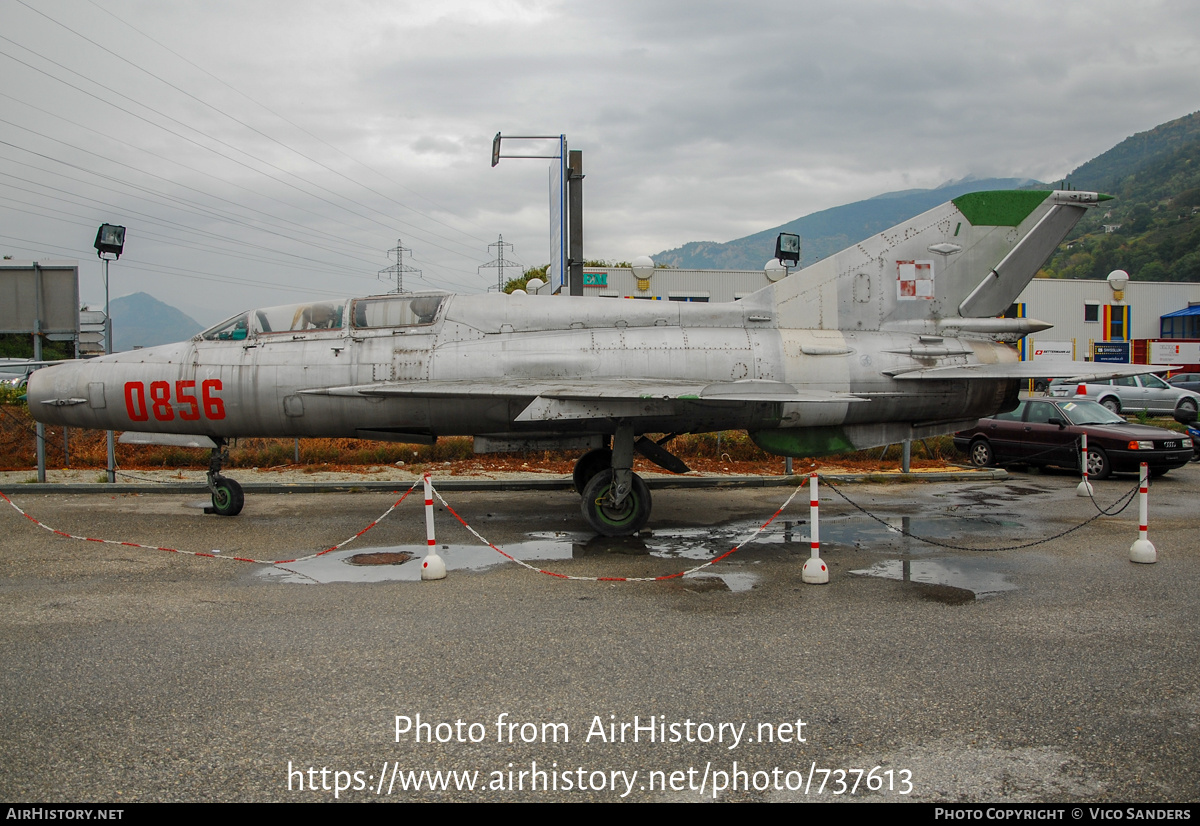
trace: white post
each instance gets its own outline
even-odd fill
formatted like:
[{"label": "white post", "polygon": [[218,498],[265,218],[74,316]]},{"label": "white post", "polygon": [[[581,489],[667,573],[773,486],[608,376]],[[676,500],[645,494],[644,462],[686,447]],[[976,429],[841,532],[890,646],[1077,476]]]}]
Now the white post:
[{"label": "white post", "polygon": [[1084,497],[1088,497],[1092,495],[1093,489],[1089,482],[1088,473],[1088,457],[1087,434],[1083,433],[1081,437],[1081,457],[1082,479],[1077,488],[1077,496]]},{"label": "white post", "polygon": [[1148,481],[1149,475],[1148,464],[1143,462],[1140,466],[1139,509],[1139,537],[1132,545],[1130,549],[1130,561],[1137,563],[1155,563],[1157,558],[1155,546],[1148,540]]},{"label": "white post", "polygon": [[438,580],[446,577],[446,569],[444,561],[437,553],[434,526],[434,518],[431,475],[425,472],[423,479],[424,485],[427,540],[427,555],[422,565],[421,575],[423,580]]},{"label": "white post", "polygon": [[816,472],[812,472],[809,477],[810,497],[810,515],[811,529],[810,542],[811,554],[810,559],[805,562],[802,571],[802,581],[809,584],[827,584],[829,580],[829,573],[826,565],[819,555],[818,477]]}]

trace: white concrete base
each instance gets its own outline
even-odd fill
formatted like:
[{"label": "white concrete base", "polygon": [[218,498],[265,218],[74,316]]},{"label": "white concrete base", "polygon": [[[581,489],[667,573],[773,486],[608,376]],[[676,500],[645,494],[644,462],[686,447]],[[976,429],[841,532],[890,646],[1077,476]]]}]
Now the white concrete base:
[{"label": "white concrete base", "polygon": [[802,575],[802,581],[808,584],[827,584],[829,581],[829,574],[828,567],[820,557],[811,557],[803,564]]},{"label": "white concrete base", "polygon": [[1077,496],[1082,497],[1092,497],[1094,490],[1089,480],[1081,480],[1076,489]]},{"label": "white concrete base", "polygon": [[1151,564],[1157,562],[1157,556],[1155,547],[1149,540],[1139,539],[1132,544],[1130,551],[1130,561],[1136,563]]},{"label": "white concrete base", "polygon": [[444,579],[447,574],[444,560],[434,551],[430,551],[422,564],[422,570],[421,574],[422,580],[437,580]]}]

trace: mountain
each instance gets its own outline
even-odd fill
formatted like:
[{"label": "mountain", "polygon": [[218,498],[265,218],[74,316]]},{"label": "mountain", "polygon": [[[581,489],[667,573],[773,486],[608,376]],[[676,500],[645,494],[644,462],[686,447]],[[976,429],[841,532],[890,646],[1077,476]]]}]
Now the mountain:
[{"label": "mountain", "polygon": [[147,347],[176,342],[186,339],[200,332],[204,329],[199,323],[179,310],[158,300],[143,291],[111,300],[110,307],[113,324],[113,346],[115,351],[131,350],[137,347]]},{"label": "mountain", "polygon": [[968,192],[1025,187],[1038,183],[1029,179],[1007,178],[977,179],[967,178],[946,183],[935,189],[913,189],[882,194],[869,199],[817,212],[776,227],[728,242],[693,242],[651,256],[656,264],[679,268],[758,270],[773,257],[778,232],[792,232],[800,235],[802,240],[802,266],[810,264],[951,199]]},{"label": "mountain", "polygon": [[1074,188],[1104,191],[1117,197],[1102,209],[1093,209],[1079,222],[1040,273],[1045,277],[1082,278],[1104,278],[1114,269],[1124,269],[1136,280],[1200,282],[1200,113],[1195,113],[1132,136],[1071,173],[1065,181]]},{"label": "mountain", "polygon": [[1082,165],[1067,176],[1067,181],[1076,189],[1107,192],[1117,194],[1122,182],[1139,170],[1200,141],[1200,111],[1187,116],[1165,123],[1127,138],[1116,146]]}]

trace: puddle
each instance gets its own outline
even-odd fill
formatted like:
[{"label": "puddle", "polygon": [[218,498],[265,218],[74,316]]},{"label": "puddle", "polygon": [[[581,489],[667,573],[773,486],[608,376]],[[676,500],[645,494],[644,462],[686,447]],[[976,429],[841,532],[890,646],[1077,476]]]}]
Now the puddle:
[{"label": "puddle", "polygon": [[958,604],[1016,589],[1003,573],[997,571],[994,560],[977,557],[944,557],[936,559],[891,559],[878,562],[867,569],[851,570],[851,574],[909,582],[922,586],[923,596],[941,602]]},{"label": "puddle", "polygon": [[[256,575],[278,582],[301,583],[419,581],[426,547],[413,545],[339,551],[309,560],[261,569]],[[661,550],[664,543],[647,542],[638,537],[611,538],[590,536],[582,543],[576,535],[560,534],[554,539],[543,538],[504,547],[505,552],[522,561],[541,562],[613,554],[615,564],[619,565],[619,556],[633,554],[663,556],[676,556],[674,552]],[[509,561],[487,546],[440,545],[437,552],[445,562],[448,571],[480,571]],[[719,590],[742,593],[756,587],[760,580],[757,574],[706,570],[681,578],[687,590]],[[716,544],[699,559],[709,559],[729,549],[724,544]]]},{"label": "puddle", "polygon": [[[542,532],[531,534],[528,541],[503,546],[504,551],[523,561],[548,561],[611,556],[613,572],[620,570],[622,556],[648,556],[679,560],[685,568],[693,561],[706,561],[726,552],[752,534],[760,523],[742,521],[706,528],[681,528],[659,534],[649,530],[632,537],[603,537],[580,532]],[[849,546],[889,553],[901,552],[915,555],[945,552],[902,535],[901,531],[940,540],[988,543],[980,535],[991,537],[1000,529],[1019,526],[1015,523],[980,517],[890,517],[885,525],[859,515],[842,515],[821,519],[822,546]],[[264,569],[259,575],[276,581],[300,583],[418,581],[426,549],[423,544],[343,550],[302,562]],[[808,520],[779,520],[739,553],[738,562],[783,553],[809,556]],[[438,551],[449,571],[481,570],[509,561],[491,548],[477,544],[442,544]],[[715,577],[714,583],[705,587],[739,592],[752,589],[760,581],[756,574],[707,570],[696,577]],[[910,576],[905,577],[899,567],[894,577],[884,571],[896,560],[862,573],[947,585],[921,566],[939,563],[907,561]]]},{"label": "puddle", "polygon": [[[301,562],[265,568],[256,575],[275,581],[301,583],[419,581],[421,577],[421,564],[427,552],[426,546],[371,547],[335,552]],[[440,545],[437,552],[445,561],[447,570],[478,570],[509,561],[487,546]],[[573,558],[573,546],[568,542],[532,541],[511,545],[503,550],[521,560],[548,560]],[[409,561],[383,564],[364,564],[354,561],[355,557],[397,558],[409,555]]]}]

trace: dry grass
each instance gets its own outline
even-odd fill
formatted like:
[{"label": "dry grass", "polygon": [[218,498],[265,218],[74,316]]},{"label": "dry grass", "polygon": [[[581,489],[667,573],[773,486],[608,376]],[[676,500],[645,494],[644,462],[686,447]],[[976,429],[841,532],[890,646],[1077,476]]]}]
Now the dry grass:
[{"label": "dry grass", "polygon": [[[427,446],[335,438],[300,439],[298,462],[294,439],[241,439],[231,447],[228,467],[270,469],[294,468],[349,469],[395,464],[416,465],[451,463],[451,474],[512,470],[537,470],[559,474],[570,474],[579,452],[536,451],[508,454],[475,455],[471,437],[447,437]],[[667,447],[696,471],[754,474],[782,474],[783,459],[760,450],[743,431],[681,435]],[[24,470],[36,465],[35,426],[24,405],[0,404],[0,470]],[[118,466],[128,469],[207,468],[208,451],[174,447],[116,444]],[[73,429],[68,434],[70,468],[104,468],[107,462],[104,432]],[[899,448],[891,448],[884,462],[879,460],[881,449],[823,457],[819,464],[863,471],[897,468],[900,456]],[[930,467],[961,460],[947,436],[913,444],[913,467]],[[67,468],[62,428],[46,428],[47,468]],[[808,471],[815,463],[807,459],[797,459],[794,464],[796,473]],[[640,470],[654,469],[653,465],[638,457],[636,467]]]}]

